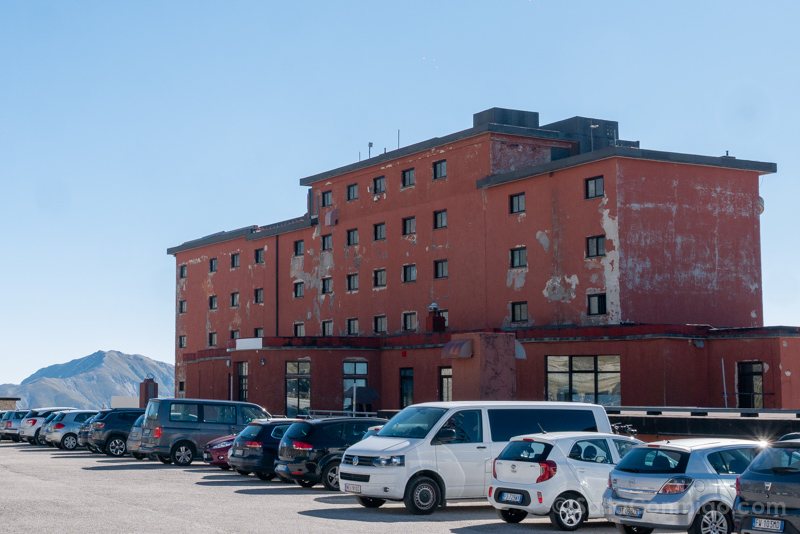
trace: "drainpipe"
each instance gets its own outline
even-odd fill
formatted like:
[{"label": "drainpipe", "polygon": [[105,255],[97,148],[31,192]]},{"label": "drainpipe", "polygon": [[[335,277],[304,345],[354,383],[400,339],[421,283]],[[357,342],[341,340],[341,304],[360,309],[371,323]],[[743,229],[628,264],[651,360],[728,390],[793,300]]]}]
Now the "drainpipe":
[{"label": "drainpipe", "polygon": [[279,335],[279,315],[280,317],[279,308],[279,235],[276,235],[275,238],[275,336],[278,337]]}]

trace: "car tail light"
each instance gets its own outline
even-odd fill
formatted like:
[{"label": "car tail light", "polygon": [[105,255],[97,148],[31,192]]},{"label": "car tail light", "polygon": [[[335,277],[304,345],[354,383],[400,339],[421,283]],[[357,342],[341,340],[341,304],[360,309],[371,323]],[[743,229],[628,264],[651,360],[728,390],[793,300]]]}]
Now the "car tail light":
[{"label": "car tail light", "polygon": [[248,441],[245,443],[245,447],[252,448],[257,448],[255,449],[261,448],[263,444],[262,442],[254,441]]},{"label": "car tail light", "polygon": [[651,448],[659,448],[659,445],[655,444],[648,444],[647,446]]},{"label": "car tail light", "polygon": [[301,442],[296,441],[292,441],[292,445],[294,449],[305,450],[312,450],[313,446],[309,444]]},{"label": "car tail light", "polygon": [[659,492],[661,494],[678,494],[683,493],[688,490],[694,481],[692,478],[684,476],[678,476],[680,477],[675,477],[667,481],[662,487]]},{"label": "car tail light", "polygon": [[160,426],[154,429],[154,438],[161,438],[162,433],[161,428]]},{"label": "car tail light", "polygon": [[612,484],[612,479],[610,474],[609,476],[607,486],[608,489],[613,489]]},{"label": "car tail light", "polygon": [[493,462],[492,467],[493,478],[497,479],[496,466],[497,459],[495,458]]},{"label": "car tail light", "polygon": [[736,495],[737,497],[741,497],[741,476],[737,476],[735,483],[735,487]]},{"label": "car tail light", "polygon": [[537,496],[539,504],[542,504],[543,502],[543,496],[542,492],[537,492]]},{"label": "car tail light", "polygon": [[105,425],[105,423],[101,422],[97,423],[94,423],[94,427],[97,429],[102,429]]},{"label": "car tail light", "polygon": [[557,466],[555,462],[551,460],[547,460],[539,463],[540,469],[540,476],[538,477],[536,482],[539,483],[550,479],[556,474],[557,470]]},{"label": "car tail light", "polygon": [[36,421],[35,419],[30,419],[26,421],[28,425],[32,426],[35,425]]},{"label": "car tail light", "polygon": [[5,426],[7,427],[5,428],[11,428],[12,424],[11,425],[11,421],[7,421]]},{"label": "car tail light", "polygon": [[65,427],[66,426],[62,423],[57,423],[54,428],[55,430],[59,430]]},{"label": "car tail light", "polygon": [[493,491],[493,487],[490,486],[488,492],[488,497],[491,498]]}]

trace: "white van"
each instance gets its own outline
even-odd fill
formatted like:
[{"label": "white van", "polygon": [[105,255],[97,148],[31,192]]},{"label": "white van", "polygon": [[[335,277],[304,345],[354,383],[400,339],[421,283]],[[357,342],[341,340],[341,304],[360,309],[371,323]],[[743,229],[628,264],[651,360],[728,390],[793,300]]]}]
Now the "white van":
[{"label": "white van", "polygon": [[561,402],[501,402],[472,401],[423,403],[407,407],[391,419],[378,434],[361,441],[346,450],[340,466],[340,491],[356,495],[361,506],[377,508],[388,500],[403,501],[410,512],[420,515],[431,513],[447,500],[485,498],[491,479],[492,460],[499,455],[511,438],[518,435],[545,432],[579,431],[612,432],[605,410],[601,405]]}]

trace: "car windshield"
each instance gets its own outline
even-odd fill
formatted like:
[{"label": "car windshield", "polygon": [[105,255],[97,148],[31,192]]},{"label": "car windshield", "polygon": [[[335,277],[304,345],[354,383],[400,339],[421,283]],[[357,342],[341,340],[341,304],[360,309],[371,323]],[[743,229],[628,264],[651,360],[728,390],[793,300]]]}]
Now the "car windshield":
[{"label": "car windshield", "polygon": [[447,409],[443,408],[416,406],[406,408],[392,418],[376,435],[382,437],[424,438],[431,430],[447,411]]},{"label": "car windshield", "polygon": [[291,439],[299,439],[304,438],[308,435],[313,432],[313,425],[306,422],[299,422],[291,425],[285,434],[284,437]]},{"label": "car windshield", "polygon": [[55,421],[59,421],[63,420],[66,415],[66,414],[62,412],[63,413],[58,413],[53,420]]},{"label": "car windshield", "polygon": [[514,441],[509,443],[501,453],[498,459],[503,460],[518,461],[541,462],[545,461],[553,447],[551,444],[532,441]]},{"label": "car windshield", "polygon": [[140,415],[135,421],[133,426],[140,427],[142,426],[144,418],[144,415]]},{"label": "car windshield", "polygon": [[158,415],[160,404],[158,401],[150,400],[147,407],[145,414],[145,418],[149,420],[158,420]]},{"label": "car windshield", "polygon": [[34,410],[30,410],[32,411],[28,411],[26,415],[25,414],[25,418],[33,418],[38,417],[38,412]]},{"label": "car windshield", "polygon": [[760,474],[768,474],[783,475],[800,474],[800,447],[782,447],[774,446],[766,449],[757,456],[750,465],[750,470]]},{"label": "car windshield", "polygon": [[261,425],[249,425],[240,433],[238,437],[247,439],[254,438],[258,436],[262,429]]},{"label": "car windshield", "polygon": [[646,446],[642,446],[631,450],[620,462],[615,469],[622,471],[636,473],[646,473],[667,474],[684,473],[690,456],[689,452],[666,449]]}]

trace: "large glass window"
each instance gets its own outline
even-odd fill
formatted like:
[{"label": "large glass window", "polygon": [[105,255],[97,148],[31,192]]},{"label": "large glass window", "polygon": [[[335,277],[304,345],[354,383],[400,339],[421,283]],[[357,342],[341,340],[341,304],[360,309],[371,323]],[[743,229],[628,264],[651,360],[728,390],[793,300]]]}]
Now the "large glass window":
[{"label": "large glass window", "polygon": [[404,368],[400,370],[400,405],[402,409],[413,404],[413,368]]},{"label": "large glass window", "polygon": [[439,400],[443,402],[448,402],[453,400],[452,393],[452,367],[439,367]]},{"label": "large glass window", "polygon": [[741,408],[764,408],[763,373],[763,366],[762,362],[738,362],[738,406]]},{"label": "large glass window", "polygon": [[[355,385],[359,388],[368,386],[367,378],[368,372],[368,362],[343,362],[343,392],[345,393],[343,399],[343,411],[352,410],[353,405],[352,390],[350,395],[345,394]],[[371,403],[363,406],[357,406],[357,410],[362,411],[371,411]]]},{"label": "large glass window", "polygon": [[238,362],[237,366],[238,386],[238,401],[243,401],[243,402],[248,400],[248,362]]},{"label": "large glass window", "polygon": [[621,401],[620,384],[620,361],[619,356],[548,356],[546,365],[547,381],[546,398],[551,401],[586,402],[612,406],[619,406]]},{"label": "large glass window", "polygon": [[295,417],[299,415],[308,415],[310,407],[310,362],[296,362],[286,362],[286,375],[285,379],[286,387],[286,413],[287,417]]}]

